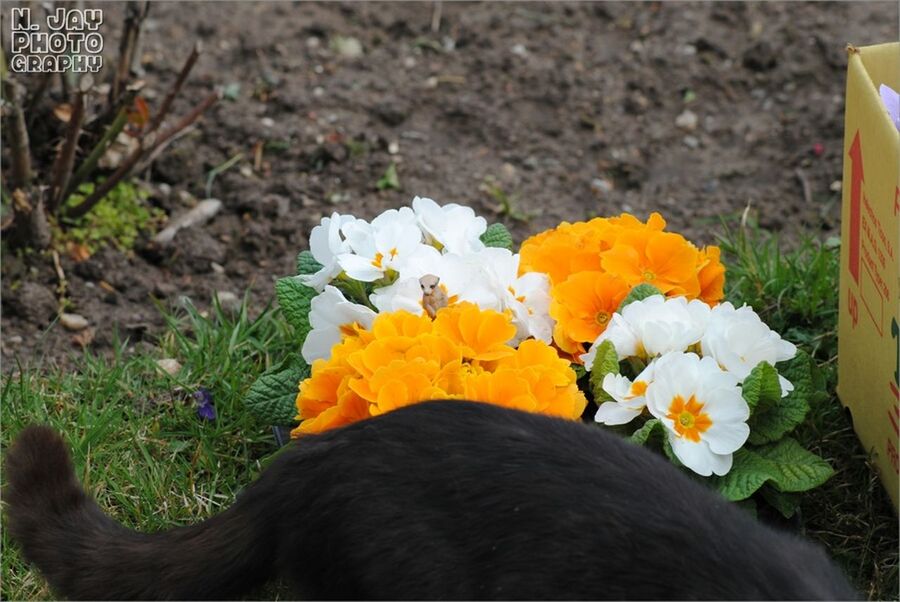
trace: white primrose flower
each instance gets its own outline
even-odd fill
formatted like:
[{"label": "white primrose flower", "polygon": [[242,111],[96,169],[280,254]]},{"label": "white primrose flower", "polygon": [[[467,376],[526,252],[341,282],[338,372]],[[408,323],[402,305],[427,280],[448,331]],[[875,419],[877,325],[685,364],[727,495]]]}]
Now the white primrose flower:
[{"label": "white primrose flower", "polygon": [[749,407],[743,398],[735,375],[721,369],[714,359],[707,357],[701,358],[693,353],[670,352],[660,357],[656,362],[652,381],[648,386],[645,393],[647,408],[666,428],[667,437],[674,453],[684,465],[702,476],[725,475],[732,467],[733,455],[746,441],[749,435],[749,428],[746,422],[750,414]]},{"label": "white primrose flower", "polygon": [[[737,309],[730,303],[725,301],[711,310],[706,331],[701,340],[702,355],[714,358],[721,368],[735,375],[742,382],[760,362],[765,361],[774,366],[778,362],[794,358],[797,350],[795,345],[782,339],[779,334],[770,329],[748,305]],[[795,388],[790,381],[779,375],[783,397]]]},{"label": "white primrose flower", "polygon": [[338,255],[337,260],[341,267],[351,279],[366,282],[372,282],[382,277],[390,270],[401,272],[405,263],[429,247],[422,243],[422,233],[416,225],[415,216],[410,208],[406,207],[399,210],[387,210],[370,223],[360,220],[345,224],[340,231],[345,235],[350,251]]},{"label": "white primrose flower", "polygon": [[487,225],[485,218],[476,215],[472,208],[452,203],[440,207],[433,199],[416,196],[411,204],[419,225],[429,244],[438,243],[444,253],[451,253],[462,254],[480,251],[486,247],[479,237],[486,231]]},{"label": "white primrose flower", "polygon": [[369,329],[376,315],[370,308],[347,300],[338,288],[326,285],[324,291],[312,299],[309,317],[311,329],[306,338],[300,353],[310,366],[315,359],[329,359],[332,347],[340,341],[342,334],[349,334],[354,324]]},{"label": "white primrose flower", "polygon": [[315,260],[323,266],[320,270],[313,274],[300,276],[300,281],[322,293],[326,284],[343,271],[336,258],[340,255],[349,251],[349,243],[342,237],[340,232],[342,227],[358,220],[353,215],[341,215],[335,212],[329,217],[324,217],[319,224],[312,229],[309,239],[310,250]]},{"label": "white primrose flower", "polygon": [[549,316],[550,299],[550,279],[545,273],[529,272],[519,276],[520,256],[502,248],[486,248],[477,254],[486,264],[493,275],[502,307],[512,311],[517,329],[516,343],[529,337],[533,337],[547,343],[551,343],[554,320]]},{"label": "white primrose flower", "polygon": [[688,301],[685,297],[666,298],[661,295],[654,295],[631,303],[620,312],[613,315],[607,328],[594,342],[587,353],[581,356],[586,368],[590,370],[598,348],[606,339],[612,342],[619,358],[636,357],[647,360],[670,351],[684,351],[699,342],[705,331],[711,308],[701,300]]},{"label": "white primrose flower", "polygon": [[655,361],[649,364],[636,378],[633,382],[621,374],[607,374],[602,383],[603,389],[615,400],[601,403],[595,417],[595,422],[611,425],[626,424],[641,414],[646,405],[645,393],[654,377]]}]

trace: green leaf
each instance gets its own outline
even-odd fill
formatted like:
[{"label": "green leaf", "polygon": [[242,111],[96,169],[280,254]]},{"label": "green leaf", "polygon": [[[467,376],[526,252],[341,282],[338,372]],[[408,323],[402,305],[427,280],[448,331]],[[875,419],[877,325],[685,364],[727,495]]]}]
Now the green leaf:
[{"label": "green leaf", "polygon": [[645,445],[655,431],[662,431],[664,428],[658,419],[652,418],[646,422],[643,426],[634,432],[630,437],[630,441],[639,445]]},{"label": "green leaf", "polygon": [[623,300],[617,310],[618,313],[621,313],[622,309],[631,303],[642,300],[655,295],[662,295],[661,291],[652,285],[646,283],[642,283],[633,287],[629,293]]},{"label": "green leaf", "polygon": [[781,492],[767,484],[760,489],[763,499],[777,510],[786,518],[792,518],[799,508],[799,499],[797,494],[793,493]]},{"label": "green leaf", "polygon": [[308,377],[310,373],[310,367],[301,359],[297,365],[284,369],[280,366],[263,373],[251,387],[244,401],[247,408],[254,416],[268,424],[277,425],[286,425],[294,423],[297,414],[296,401],[300,381]]},{"label": "green leaf", "polygon": [[766,362],[760,362],[745,379],[742,384],[742,394],[749,406],[752,415],[757,412],[761,412],[777,404],[781,397],[781,388],[778,378],[778,372],[773,366]]},{"label": "green leaf", "polygon": [[744,500],[753,494],[767,481],[773,478],[774,468],[771,463],[753,451],[745,448],[734,453],[732,469],[725,475],[715,479],[715,487],[723,496],[732,501]]},{"label": "green leaf", "polygon": [[580,380],[588,374],[584,366],[580,364],[574,364],[574,363],[570,365],[576,375],[576,380]]},{"label": "green leaf", "polygon": [[598,405],[605,401],[612,401],[612,397],[603,389],[602,384],[605,376],[610,373],[615,374],[619,374],[619,360],[614,346],[612,342],[607,340],[602,342],[598,349],[593,363],[591,368],[590,385],[594,400]]},{"label": "green leaf", "polygon": [[728,499],[734,501],[745,499],[756,492],[760,487],[769,482],[778,492],[797,492],[806,491],[822,484],[835,472],[825,460],[803,448],[798,442],[791,438],[785,438],[777,443],[752,449],[745,448],[735,452],[732,469],[726,475],[715,480],[715,487]]},{"label": "green leaf", "polygon": [[773,481],[776,488],[783,492],[800,492],[809,490],[821,485],[833,475],[834,471],[824,459],[805,449],[793,438],[787,437],[772,445],[764,446],[756,449],[757,454],[772,464],[774,472]]},{"label": "green leaf", "polygon": [[376,183],[376,187],[378,190],[399,189],[400,185],[396,164],[391,162],[384,174]]},{"label": "green leaf", "polygon": [[297,274],[307,275],[316,273],[323,267],[313,256],[310,250],[303,250],[298,255],[296,259]]},{"label": "green leaf", "polygon": [[748,422],[750,429],[749,443],[756,445],[777,441],[792,431],[804,420],[810,408],[807,401],[814,390],[812,371],[815,367],[814,362],[805,352],[799,351],[791,361],[782,364],[781,374],[794,384],[794,390],[785,397],[780,397],[780,383],[778,387],[779,399],[773,404],[762,408],[758,407]]},{"label": "green leaf", "polygon": [[511,251],[513,247],[513,240],[511,235],[507,228],[501,223],[494,223],[487,227],[486,231],[481,235],[480,240],[488,247],[504,248]]},{"label": "green leaf", "polygon": [[282,311],[289,324],[294,328],[301,346],[310,329],[309,319],[310,305],[312,298],[318,294],[314,289],[303,284],[298,276],[278,279],[275,285],[276,295]]}]

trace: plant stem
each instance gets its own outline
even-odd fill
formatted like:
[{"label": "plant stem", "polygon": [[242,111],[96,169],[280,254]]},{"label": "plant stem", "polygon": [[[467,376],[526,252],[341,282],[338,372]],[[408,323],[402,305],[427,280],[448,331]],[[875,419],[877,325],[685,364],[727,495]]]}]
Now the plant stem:
[{"label": "plant stem", "polygon": [[126,103],[119,111],[115,119],[71,178],[63,195],[63,199],[67,199],[72,194],[77,191],[78,187],[91,175],[96,168],[98,161],[103,155],[109,145],[119,134],[123,129],[127,122],[128,105]]},{"label": "plant stem", "polygon": [[55,214],[63,198],[63,194],[67,187],[73,169],[78,140],[82,132],[82,127],[85,115],[85,100],[86,90],[83,88],[76,91],[72,104],[72,110],[64,143],[57,156],[52,169],[51,187],[46,210],[51,214]]},{"label": "plant stem", "polygon": [[9,136],[12,158],[11,189],[24,188],[29,188],[33,175],[28,132],[24,113],[21,107],[21,98],[24,90],[22,86],[7,77],[2,81],[3,95],[9,105],[10,121]]},{"label": "plant stem", "polygon": [[175,98],[180,91],[189,74],[193,68],[199,56],[201,49],[200,41],[195,44],[190,54],[184,64],[177,78],[156,115],[151,122],[147,130],[148,133],[155,131],[161,124],[168,113]]}]

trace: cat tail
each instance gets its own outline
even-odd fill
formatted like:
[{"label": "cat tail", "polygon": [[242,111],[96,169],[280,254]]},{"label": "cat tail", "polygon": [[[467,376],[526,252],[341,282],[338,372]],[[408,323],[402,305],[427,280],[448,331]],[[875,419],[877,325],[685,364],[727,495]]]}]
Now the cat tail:
[{"label": "cat tail", "polygon": [[242,595],[268,578],[272,571],[276,550],[270,511],[253,486],[228,510],[200,524],[152,534],[138,533],[124,527],[108,517],[84,491],[76,478],[72,462],[63,439],[49,427],[30,426],[21,433],[8,451],[5,463],[5,488],[3,492],[9,533],[20,545],[25,558],[36,565],[56,593],[74,599],[226,599]]}]

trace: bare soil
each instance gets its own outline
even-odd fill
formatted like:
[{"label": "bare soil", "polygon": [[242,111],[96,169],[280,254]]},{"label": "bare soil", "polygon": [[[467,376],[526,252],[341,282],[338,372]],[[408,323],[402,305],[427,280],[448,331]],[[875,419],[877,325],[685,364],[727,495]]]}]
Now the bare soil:
[{"label": "bare soil", "polygon": [[[712,242],[721,218],[736,220],[749,203],[762,226],[791,236],[811,230],[823,236],[839,235],[846,42],[862,45],[896,40],[897,3],[443,3],[438,32],[432,31],[433,3],[154,3],[143,33],[141,64],[150,106],[158,104],[196,39],[206,48],[172,115],[181,114],[215,85],[228,87],[231,97],[216,105],[190,135],[181,138],[140,177],[155,191],[150,201],[171,216],[186,211],[191,203],[180,191],[204,199],[210,171],[240,153],[243,157],[213,181],[210,196],[223,200],[224,208],[209,224],[179,232],[172,248],[160,254],[141,243],[130,256],[107,248],[81,263],[62,257],[70,310],[86,317],[95,331],[91,349],[108,354],[117,331],[133,350],[150,342],[163,324],[153,299],[170,306],[186,295],[203,308],[215,291],[250,292],[257,311],[272,298],[274,278],[293,273],[294,258],[321,217],[336,210],[368,218],[420,195],[474,206],[477,212],[506,223],[518,240],[556,224],[602,214],[662,212],[672,226],[698,242]],[[2,266],[2,358],[5,372],[20,363],[67,362],[78,349],[71,333],[56,323],[58,275],[48,257],[4,251]],[[106,49],[119,45],[122,3],[104,3]],[[379,190],[376,184],[392,161],[396,164],[401,190]],[[510,199],[513,214],[496,212],[502,195]]]}]

